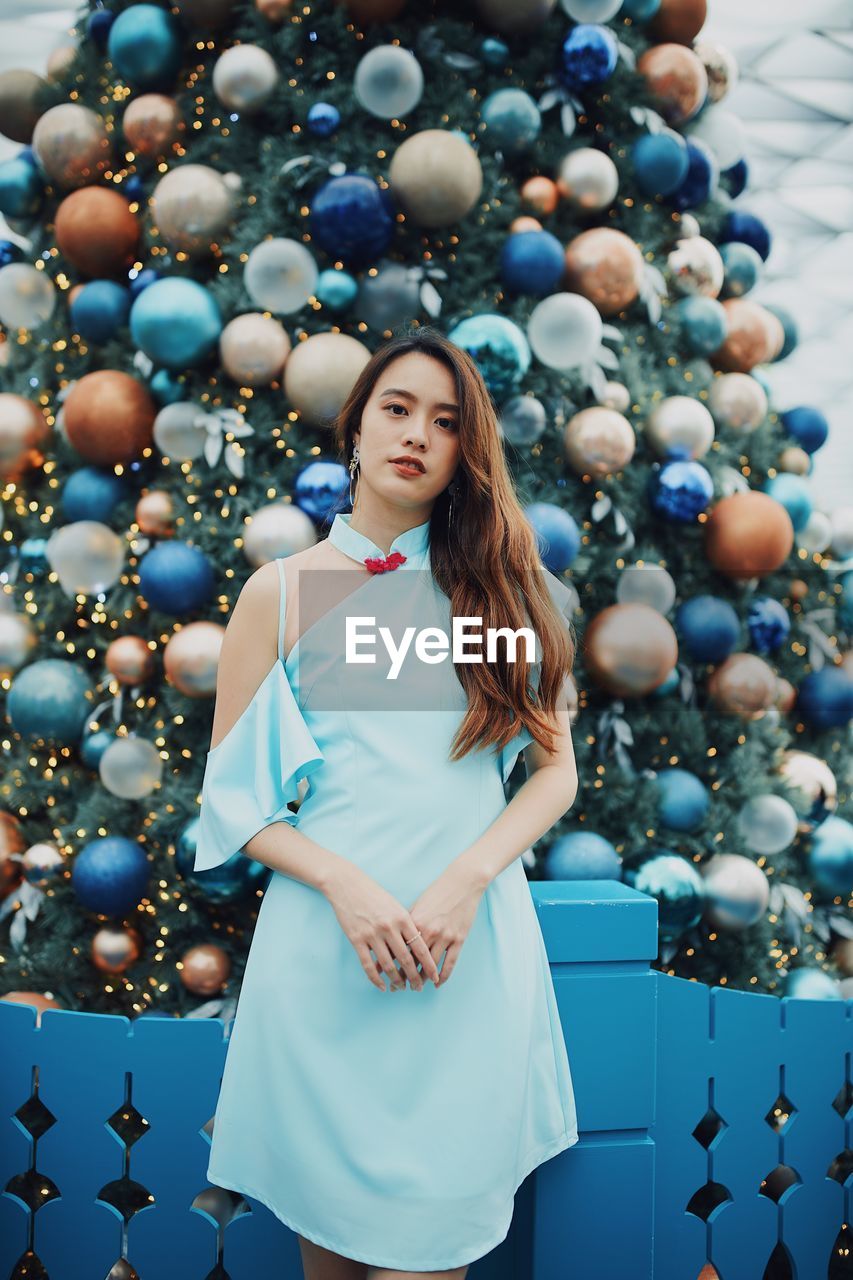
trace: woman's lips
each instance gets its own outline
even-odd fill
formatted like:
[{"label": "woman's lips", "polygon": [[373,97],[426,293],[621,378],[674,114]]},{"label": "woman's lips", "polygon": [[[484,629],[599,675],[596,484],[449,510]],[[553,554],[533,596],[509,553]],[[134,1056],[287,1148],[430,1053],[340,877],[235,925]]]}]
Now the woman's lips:
[{"label": "woman's lips", "polygon": [[398,473],[405,476],[420,476],[426,474],[416,466],[412,464],[408,464],[400,462],[392,462],[391,464],[397,469]]}]

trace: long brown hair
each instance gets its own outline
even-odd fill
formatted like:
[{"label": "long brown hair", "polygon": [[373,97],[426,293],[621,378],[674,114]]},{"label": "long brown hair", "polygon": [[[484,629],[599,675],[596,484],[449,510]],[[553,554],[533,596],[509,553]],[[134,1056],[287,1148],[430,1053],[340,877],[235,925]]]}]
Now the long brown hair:
[{"label": "long brown hair", "polygon": [[547,751],[555,746],[553,715],[574,661],[576,648],[573,624],[554,606],[542,568],[537,536],[522,510],[506,461],[494,403],[475,361],[437,329],[424,326],[386,341],[363,368],[333,424],[339,455],[348,466],[364,409],[381,372],[397,357],[413,351],[442,360],[454,376],[459,407],[459,453],[450,531],[448,527],[448,490],[436,496],[430,519],[430,559],[434,580],[451,602],[451,616],[482,616],[484,627],[532,627],[541,647],[538,688],[534,689],[524,661],[507,662],[500,645],[496,662],[462,663],[455,668],[468,697],[468,708],[454,739],[451,759],[459,759],[477,746],[505,746],[523,724]]}]

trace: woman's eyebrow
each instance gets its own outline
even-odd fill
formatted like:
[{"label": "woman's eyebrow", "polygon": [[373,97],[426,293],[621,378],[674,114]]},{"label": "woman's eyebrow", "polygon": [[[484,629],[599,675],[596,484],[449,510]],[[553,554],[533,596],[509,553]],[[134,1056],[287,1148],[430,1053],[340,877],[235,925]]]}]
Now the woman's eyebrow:
[{"label": "woman's eyebrow", "polygon": [[[412,393],[403,389],[393,388],[387,388],[379,394],[383,396],[391,394],[401,396],[417,403],[418,398]],[[455,412],[459,412],[459,406],[455,404],[444,402],[436,402],[433,407],[443,409],[447,409]]]}]

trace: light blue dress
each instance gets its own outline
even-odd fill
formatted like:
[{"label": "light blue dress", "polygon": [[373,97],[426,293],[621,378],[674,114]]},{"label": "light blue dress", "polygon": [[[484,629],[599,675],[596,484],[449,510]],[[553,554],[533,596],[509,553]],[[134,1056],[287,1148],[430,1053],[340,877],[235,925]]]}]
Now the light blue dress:
[{"label": "light blue dress", "polygon": [[[447,985],[390,993],[372,985],[325,895],[295,878],[273,872],[260,907],[232,1027],[216,1113],[207,1175],[211,1182],[261,1201],[288,1226],[310,1240],[358,1261],[403,1270],[442,1270],[472,1262],[497,1246],[509,1232],[517,1187],[534,1168],[579,1141],[572,1080],[546,950],[520,855],[488,884]],[[288,821],[323,846],[356,862],[407,907],[491,823],[506,805],[504,783],[530,735],[522,729],[501,752],[477,750],[455,763],[447,760],[451,739],[464,713],[466,696],[449,660],[437,666],[430,709],[354,709],[354,678],[330,624],[338,608],[306,628],[284,658],[285,578],[281,560],[278,659],[233,727],[207,755],[194,869],[218,867],[268,823]],[[400,569],[372,575],[353,592],[361,607],[417,580],[430,582],[429,521],[404,531],[391,546],[408,557]],[[329,531],[331,541],[354,561],[385,554],[339,512]],[[359,699],[373,687],[381,704],[380,666],[359,671]],[[449,600],[434,587],[435,618],[450,633]],[[296,783],[309,779],[297,814],[287,806],[302,794]],[[428,571],[400,583],[399,575],[415,568]]]}]

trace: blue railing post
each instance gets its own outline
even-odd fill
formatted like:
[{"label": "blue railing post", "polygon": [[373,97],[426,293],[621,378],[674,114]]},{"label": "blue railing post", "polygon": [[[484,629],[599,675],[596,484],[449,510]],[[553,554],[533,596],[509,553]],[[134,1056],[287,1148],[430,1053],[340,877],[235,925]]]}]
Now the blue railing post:
[{"label": "blue railing post", "polygon": [[530,1280],[653,1280],[654,1146],[649,1136],[655,1107],[657,974],[649,968],[658,951],[657,900],[617,881],[537,881],[530,884],[551,966],[576,1095],[580,1141],[534,1171]]}]

